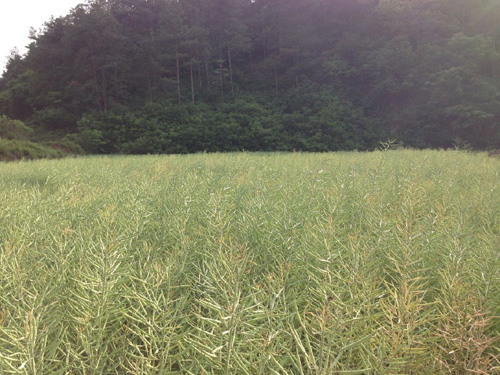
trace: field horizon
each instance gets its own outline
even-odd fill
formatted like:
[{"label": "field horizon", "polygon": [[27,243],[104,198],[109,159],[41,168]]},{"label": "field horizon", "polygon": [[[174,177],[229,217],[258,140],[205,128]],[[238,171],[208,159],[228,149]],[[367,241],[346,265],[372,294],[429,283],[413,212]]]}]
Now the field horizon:
[{"label": "field horizon", "polygon": [[307,153],[249,153],[129,156],[99,156],[0,163],[0,374],[9,374],[385,374],[500,374],[500,160],[481,153],[403,149],[371,152]]}]

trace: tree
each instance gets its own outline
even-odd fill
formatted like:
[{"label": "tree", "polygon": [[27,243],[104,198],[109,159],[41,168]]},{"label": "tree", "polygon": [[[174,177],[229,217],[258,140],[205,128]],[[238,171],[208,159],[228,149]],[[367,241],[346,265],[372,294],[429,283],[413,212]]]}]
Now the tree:
[{"label": "tree", "polygon": [[[370,149],[379,140],[391,136],[413,147],[450,147],[457,136],[478,148],[497,147],[499,142],[500,32],[497,16],[500,6],[497,0],[136,0],[91,0],[70,11],[67,16],[49,20],[41,31],[31,33],[32,42],[26,55],[13,54],[0,81],[0,112],[25,121],[39,132],[78,132],[93,149],[109,152],[186,152],[196,150],[270,149],[291,150]],[[160,111],[156,106],[169,108],[168,113]]]}]

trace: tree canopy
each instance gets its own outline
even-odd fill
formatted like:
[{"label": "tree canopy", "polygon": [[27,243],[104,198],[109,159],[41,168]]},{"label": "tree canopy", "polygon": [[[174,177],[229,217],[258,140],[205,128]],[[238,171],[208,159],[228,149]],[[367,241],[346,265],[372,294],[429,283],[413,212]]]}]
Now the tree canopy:
[{"label": "tree canopy", "polygon": [[500,0],[93,0],[76,7],[66,16],[49,20],[42,30],[32,33],[28,52],[23,56],[12,54],[0,81],[0,114],[25,122],[39,134],[59,134],[76,133],[81,144],[91,152],[155,153],[248,150],[308,150],[312,151],[373,149],[381,139],[396,138],[411,147],[450,147],[459,139],[476,148],[500,148]]}]

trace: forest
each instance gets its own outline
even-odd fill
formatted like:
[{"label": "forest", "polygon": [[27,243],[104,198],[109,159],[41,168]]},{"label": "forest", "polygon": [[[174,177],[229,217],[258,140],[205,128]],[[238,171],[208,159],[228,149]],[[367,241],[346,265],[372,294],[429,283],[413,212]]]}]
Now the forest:
[{"label": "forest", "polygon": [[31,129],[30,140],[40,142],[66,141],[92,153],[143,154],[240,151],[312,151],[369,150],[376,148],[380,141],[391,139],[411,148],[450,148],[458,145],[482,150],[500,148],[500,0],[92,0],[74,7],[66,16],[48,20],[41,30],[31,30],[29,50],[23,56],[13,50],[0,81],[0,113],[3,123],[15,122]]}]

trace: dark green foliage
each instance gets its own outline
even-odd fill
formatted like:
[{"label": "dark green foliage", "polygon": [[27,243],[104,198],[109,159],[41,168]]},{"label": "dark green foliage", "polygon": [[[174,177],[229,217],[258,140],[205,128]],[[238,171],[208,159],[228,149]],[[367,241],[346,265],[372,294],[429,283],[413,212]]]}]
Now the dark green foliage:
[{"label": "dark green foliage", "polygon": [[176,0],[92,0],[76,7],[67,16],[49,20],[42,31],[31,35],[33,41],[26,56],[12,55],[0,83],[0,113],[22,120],[39,132],[78,132],[78,142],[87,151],[105,153],[182,153],[202,151],[267,150],[308,150],[313,151],[373,149],[381,139],[397,139],[411,147],[452,147],[456,138],[462,139],[474,148],[500,148],[500,30],[497,25],[500,6],[496,0],[339,0],[325,1],[303,0]]},{"label": "dark green foliage", "polygon": [[207,151],[211,152],[224,151],[289,149],[281,133],[277,115],[252,100],[238,99],[234,103],[222,104],[213,108],[200,104],[175,105],[150,103],[137,110],[132,110],[126,107],[118,107],[106,113],[96,112],[84,116],[79,123],[80,132],[79,141],[83,148],[97,153],[129,153],[134,154],[183,153]]},{"label": "dark green foliage", "polygon": [[362,107],[354,105],[346,99],[342,99],[334,92],[314,83],[309,82],[304,84],[298,89],[292,89],[283,98],[284,112],[287,114],[282,117],[288,131],[292,137],[292,145],[295,150],[328,151],[337,150],[372,149],[376,147],[379,139],[383,139],[385,135],[383,130],[375,119],[366,118]]}]

